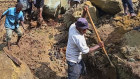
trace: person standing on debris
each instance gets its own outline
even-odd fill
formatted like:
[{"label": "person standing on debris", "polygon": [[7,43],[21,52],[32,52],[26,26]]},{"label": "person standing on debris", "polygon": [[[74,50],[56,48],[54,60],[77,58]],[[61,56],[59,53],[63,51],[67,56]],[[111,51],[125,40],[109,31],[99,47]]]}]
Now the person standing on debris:
[{"label": "person standing on debris", "polygon": [[34,4],[37,9],[38,14],[38,18],[41,23],[43,20],[42,13],[44,4],[44,0],[34,0]]},{"label": "person standing on debris", "polygon": [[127,15],[128,15],[128,11],[127,11],[129,8],[129,12],[131,16],[136,16],[135,12],[134,11],[132,0],[122,0],[123,5],[124,9],[124,14]]},{"label": "person standing on debris", "polygon": [[28,13],[29,16],[31,16],[32,6],[32,0],[17,0],[17,2],[20,2],[23,6],[22,10],[24,15],[24,17],[26,17],[26,13]]},{"label": "person standing on debris", "polygon": [[5,22],[6,34],[6,38],[8,49],[10,49],[10,45],[11,45],[10,41],[12,36],[12,33],[13,31],[17,33],[18,34],[18,38],[16,44],[17,45],[18,45],[20,38],[21,40],[22,33],[20,29],[19,28],[19,24],[20,22],[24,30],[24,22],[23,24],[24,19],[23,12],[21,11],[23,7],[24,6],[20,3],[18,3],[17,2],[16,7],[8,8],[2,15],[0,19],[1,22],[1,20],[5,15],[6,17]]},{"label": "person standing on debris", "polygon": [[68,0],[68,4],[70,5],[70,8],[76,8],[80,2],[82,0]]},{"label": "person standing on debris", "polygon": [[68,67],[68,79],[79,79],[80,75],[85,74],[86,72],[85,66],[83,61],[82,58],[82,54],[87,54],[88,52],[92,52],[99,48],[104,46],[103,42],[101,42],[93,47],[89,48],[86,43],[86,41],[84,35],[86,32],[86,31],[88,28],[89,27],[88,24],[87,20],[84,18],[79,18],[76,23],[72,24],[69,29],[68,43],[67,46],[66,52],[66,56]]}]

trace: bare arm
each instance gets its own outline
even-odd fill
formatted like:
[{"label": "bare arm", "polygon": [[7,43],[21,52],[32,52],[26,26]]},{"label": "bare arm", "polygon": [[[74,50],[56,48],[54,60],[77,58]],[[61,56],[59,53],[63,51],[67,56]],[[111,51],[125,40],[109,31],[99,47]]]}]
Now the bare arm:
[{"label": "bare arm", "polygon": [[99,48],[101,47],[99,45],[95,45],[95,46],[90,48],[89,51],[90,52],[92,52],[98,49]]},{"label": "bare arm", "polygon": [[23,28],[25,30],[23,21],[21,21],[21,25]]},{"label": "bare arm", "polygon": [[8,12],[8,8],[2,15],[0,18],[0,22],[4,16],[8,14],[9,10]]},{"label": "bare arm", "polygon": [[1,22],[2,18],[6,15],[2,15],[0,19]]},{"label": "bare arm", "polygon": [[98,49],[99,48],[100,48],[104,47],[104,43],[102,41],[100,42],[96,45],[95,46],[90,48],[89,51],[90,52],[92,52]]},{"label": "bare arm", "polygon": [[86,5],[85,4],[83,11],[82,17],[85,18],[86,18],[87,10],[88,10],[88,6]]}]

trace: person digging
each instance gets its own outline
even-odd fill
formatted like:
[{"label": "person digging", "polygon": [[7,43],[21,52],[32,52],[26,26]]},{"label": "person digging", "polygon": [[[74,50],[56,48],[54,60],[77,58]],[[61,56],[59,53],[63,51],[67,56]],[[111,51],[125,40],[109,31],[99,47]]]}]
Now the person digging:
[{"label": "person digging", "polygon": [[2,15],[0,19],[0,22],[4,16],[6,16],[5,23],[6,35],[6,39],[8,50],[10,50],[11,43],[10,40],[11,42],[12,33],[13,31],[17,33],[18,36],[17,41],[15,44],[19,46],[18,44],[22,36],[22,33],[20,29],[19,28],[19,24],[20,22],[22,26],[25,31],[24,26],[24,22],[23,24],[24,19],[23,12],[21,11],[23,7],[24,6],[20,3],[18,3],[17,2],[16,7],[8,8]]},{"label": "person digging", "polygon": [[79,78],[81,75],[85,75],[86,74],[86,70],[85,65],[82,59],[82,54],[88,54],[86,53],[92,52],[98,49],[99,48],[103,47],[104,45],[102,41],[98,43],[98,44],[93,47],[91,47],[89,48],[86,43],[86,41],[84,35],[89,26],[88,25],[88,21],[84,18],[79,18],[76,23],[74,23],[70,26],[69,31],[68,38],[68,42],[66,52],[66,58],[68,66],[68,78],[66,79],[79,79]]}]

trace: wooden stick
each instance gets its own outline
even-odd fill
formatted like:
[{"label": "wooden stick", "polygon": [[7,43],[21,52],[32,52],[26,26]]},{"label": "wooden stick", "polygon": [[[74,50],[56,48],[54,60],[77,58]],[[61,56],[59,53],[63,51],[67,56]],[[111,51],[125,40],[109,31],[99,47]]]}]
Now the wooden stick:
[{"label": "wooden stick", "polygon": [[19,66],[21,65],[21,63],[17,58],[10,54],[6,52],[4,52],[16,65]]},{"label": "wooden stick", "polygon": [[[88,9],[87,7],[87,13],[89,18],[94,30],[98,40],[98,42],[101,42],[101,40],[95,26],[92,19]],[[114,66],[109,57],[106,50],[105,51],[105,47],[102,47],[103,50],[109,61],[112,67],[113,66],[114,68]]]},{"label": "wooden stick", "polygon": [[16,57],[11,54],[9,54],[7,50],[5,48],[3,49],[5,54],[18,66],[20,67],[21,63],[22,64]]}]

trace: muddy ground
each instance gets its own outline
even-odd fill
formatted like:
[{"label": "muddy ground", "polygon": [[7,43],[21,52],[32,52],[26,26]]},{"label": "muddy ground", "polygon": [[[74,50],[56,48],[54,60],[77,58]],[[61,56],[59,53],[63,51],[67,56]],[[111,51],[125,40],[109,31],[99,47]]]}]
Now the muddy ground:
[{"label": "muddy ground", "polygon": [[[17,38],[17,37],[16,33],[13,33],[12,40],[11,39],[12,44],[11,46],[11,50],[8,50],[6,46],[6,42],[4,42],[5,38],[5,33],[4,22],[4,18],[0,23],[0,44],[0,51],[5,51],[5,50],[12,54],[18,58],[26,63],[29,67],[35,76],[40,79],[59,79],[62,77],[66,77],[66,70],[65,70],[67,66],[65,62],[65,48],[67,39],[65,37],[68,35],[64,33],[66,32],[62,32],[66,29],[65,28],[61,28],[62,24],[60,23],[55,23],[56,24],[52,26],[48,20],[48,26],[44,26],[37,28],[33,28],[27,29],[31,26],[29,24],[25,24],[25,26],[26,30],[23,30],[21,26],[21,28],[23,32],[23,35],[19,43],[19,46],[14,45],[13,43],[15,43]],[[8,7],[15,6],[15,2],[12,2],[8,4],[6,2],[2,4],[0,10],[0,16]],[[6,7],[4,6],[7,5]],[[54,23],[54,21],[52,22]]]}]

